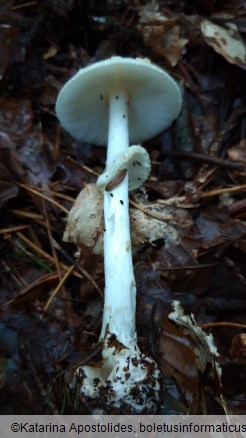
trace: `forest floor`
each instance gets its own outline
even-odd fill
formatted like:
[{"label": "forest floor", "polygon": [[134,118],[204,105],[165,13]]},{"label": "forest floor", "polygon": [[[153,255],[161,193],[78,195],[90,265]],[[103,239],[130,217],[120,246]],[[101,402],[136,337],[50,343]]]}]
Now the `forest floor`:
[{"label": "forest floor", "polygon": [[[134,253],[134,268],[137,286],[137,334],[141,350],[154,357],[162,371],[165,391],[160,413],[189,413],[193,414],[246,413],[246,181],[246,6],[244,1],[231,0],[103,1],[55,0],[39,1],[1,0],[0,5],[0,220],[1,281],[0,298],[0,414],[21,414],[72,413],[73,409],[66,384],[71,369],[88,361],[97,345],[102,319],[104,281],[103,257],[92,255],[90,248],[82,247],[78,260],[76,245],[62,241],[67,215],[80,191],[89,183],[95,183],[105,164],[105,148],[75,140],[61,128],[55,113],[55,102],[62,85],[82,67],[114,55],[147,58],[171,74],[181,86],[183,97],[183,109],[177,121],[163,134],[144,144],[151,157],[152,172],[143,190],[131,195],[131,209],[144,209],[150,231],[139,251]],[[180,302],[185,315],[194,315],[186,327],[170,318],[174,301]],[[152,226],[164,231],[153,238]],[[159,215],[172,217],[167,222]]]}]

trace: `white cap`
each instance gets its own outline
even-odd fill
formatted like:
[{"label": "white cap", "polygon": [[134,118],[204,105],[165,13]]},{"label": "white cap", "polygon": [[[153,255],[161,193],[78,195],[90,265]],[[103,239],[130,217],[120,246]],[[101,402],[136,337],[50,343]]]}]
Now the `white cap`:
[{"label": "white cap", "polygon": [[163,70],[145,59],[137,59],[114,57],[107,60],[101,61],[82,69],[70,80],[64,86],[59,93],[56,105],[56,112],[62,126],[74,137],[87,142],[99,145],[106,145],[108,140],[109,110],[109,96],[118,90],[125,90],[129,100],[128,112],[129,126],[129,143],[136,143],[145,141],[157,135],[166,129],[178,115],[181,107],[181,93],[175,81]]}]

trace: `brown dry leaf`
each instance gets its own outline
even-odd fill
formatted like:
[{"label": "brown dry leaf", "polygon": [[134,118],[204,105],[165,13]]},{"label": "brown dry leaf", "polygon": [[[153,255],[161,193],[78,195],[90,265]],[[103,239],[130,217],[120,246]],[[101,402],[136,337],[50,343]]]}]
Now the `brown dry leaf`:
[{"label": "brown dry leaf", "polygon": [[159,4],[155,1],[150,1],[152,2],[148,3],[141,9],[140,14],[140,23],[145,24],[149,24],[157,22],[164,22],[168,20],[168,17],[164,14],[160,12],[159,11]]},{"label": "brown dry leaf", "polygon": [[56,47],[53,45],[51,45],[47,51],[43,54],[43,59],[46,60],[47,60],[54,57],[54,55],[55,57],[58,51],[57,47]]},{"label": "brown dry leaf", "polygon": [[245,163],[246,163],[246,139],[244,139],[240,141],[239,144],[235,145],[231,147],[227,150],[227,153],[229,157],[232,161],[239,161]]},{"label": "brown dry leaf", "polygon": [[2,24],[0,27],[0,78],[1,80],[3,76],[6,71],[7,67],[13,63],[14,62],[16,45],[19,37],[19,33],[18,29],[10,25],[6,24]]},{"label": "brown dry leaf", "polygon": [[4,387],[6,379],[7,364],[7,360],[6,356],[0,353],[0,390]]},{"label": "brown dry leaf", "polygon": [[[74,204],[69,214],[66,229],[63,237],[64,241],[73,242],[79,246],[84,245],[92,249],[93,254],[103,254],[103,196],[96,184],[90,183],[81,191]],[[154,203],[150,205],[135,204],[144,209],[130,208],[130,216],[132,243],[133,252],[139,251],[146,242],[152,243],[159,239],[163,239],[167,248],[172,244],[177,244],[179,238],[179,234],[176,228],[176,224],[191,222],[189,216],[186,211],[159,204],[160,203]],[[174,225],[166,221],[166,217],[170,216],[170,213],[173,214]]]},{"label": "brown dry leaf", "polygon": [[194,315],[189,316],[185,315],[183,309],[178,301],[173,301],[173,312],[169,314],[169,319],[182,329],[183,333],[189,337],[194,343],[194,351],[196,358],[196,365],[199,371],[203,373],[206,369],[208,363],[211,363],[216,368],[218,376],[220,373],[220,369],[218,365],[215,361],[215,359],[218,355],[217,349],[215,345],[211,334],[207,335],[196,323]]},{"label": "brown dry leaf", "polygon": [[8,200],[14,198],[18,193],[18,188],[16,184],[13,176],[8,170],[4,164],[5,163],[0,163],[0,207],[5,204]]},{"label": "brown dry leaf", "polygon": [[[168,248],[171,244],[177,244],[179,239],[178,231],[176,229],[174,225],[167,221],[165,221],[165,217],[169,214],[169,208],[165,206],[158,204],[153,204],[148,206],[144,206],[145,212],[136,208],[131,208],[130,213],[130,218],[132,239],[133,253],[141,248],[141,243],[143,244],[147,242],[152,243],[162,238],[164,242],[165,240],[165,244]],[[148,212],[151,214],[155,214],[158,216],[156,218],[152,217],[147,214]],[[163,220],[160,218],[163,217]]]},{"label": "brown dry leaf", "polygon": [[159,7],[157,3],[151,2],[144,7],[140,13],[140,19],[138,27],[142,34],[146,44],[152,48],[154,52],[165,57],[172,67],[176,65],[182,57],[184,46],[188,43],[188,39],[181,36],[181,27],[177,24],[175,18],[170,18],[159,12]]},{"label": "brown dry leaf", "polygon": [[196,225],[199,231],[202,238],[201,244],[201,248],[208,249],[225,243],[226,241],[227,244],[236,242],[244,237],[246,233],[246,228],[245,224],[241,221],[236,219],[233,220],[225,215],[218,217],[218,211],[214,210],[214,212],[208,211],[202,214],[198,217],[196,221]]},{"label": "brown dry leaf", "polygon": [[[35,299],[41,296],[45,293],[57,282],[58,276],[58,272],[53,272],[42,276],[25,287],[17,294],[18,295],[5,304],[11,307],[8,307],[8,311],[14,310],[14,307],[21,306],[28,304]],[[1,305],[0,308],[1,310]]]},{"label": "brown dry leaf", "polygon": [[199,372],[196,366],[195,361],[196,356],[192,345],[185,335],[181,332],[179,328],[177,327],[167,319],[165,318],[161,335],[160,351],[161,353],[160,362],[164,375],[172,377],[175,379],[185,398],[189,404],[194,402],[195,393],[196,394],[200,393],[201,389]]},{"label": "brown dry leaf", "polygon": [[79,245],[82,244],[92,248],[93,254],[101,254],[103,250],[102,235],[103,237],[103,196],[101,192],[95,184],[91,183],[84,188],[76,199],[74,204],[69,214],[66,228],[63,239],[64,241],[73,242]]},{"label": "brown dry leaf", "polygon": [[245,365],[246,363],[246,333],[241,333],[236,335],[235,335],[232,340],[230,351],[231,357],[238,363]]},{"label": "brown dry leaf", "polygon": [[16,154],[18,161],[26,172],[25,182],[34,186],[42,187],[46,188],[50,186],[50,181],[53,171],[53,160],[51,152],[52,144],[39,128],[35,128],[29,135],[21,139],[21,148],[16,150]]},{"label": "brown dry leaf", "polygon": [[11,140],[15,140],[21,136],[26,136],[30,133],[30,129],[32,125],[33,114],[32,111],[31,102],[26,100],[22,100],[21,102],[10,100],[5,99],[4,97],[0,97],[0,131],[6,133],[10,136]]},{"label": "brown dry leaf", "polygon": [[5,170],[3,171],[6,175],[6,169],[8,169],[9,178],[7,179],[9,182],[24,178],[25,174],[25,171],[21,165],[17,153],[17,147],[15,142],[11,140],[10,136],[0,130],[0,161]]},{"label": "brown dry leaf", "polygon": [[229,63],[234,64],[246,70],[246,46],[241,37],[238,31],[237,26],[233,23],[227,23],[225,27],[220,26],[211,22],[211,21],[204,19],[201,23],[201,30],[205,40],[214,50],[225,58]]},{"label": "brown dry leaf", "polygon": [[[28,132],[24,132],[26,128],[20,126],[20,131],[22,128],[24,133],[19,133],[15,136],[10,128],[10,133],[7,134],[1,131],[1,108],[0,110],[0,160],[7,169],[10,169],[14,176],[11,181],[20,180],[29,184],[40,187],[49,187],[50,180],[53,170],[52,166],[53,160],[50,153],[51,147],[48,139],[45,138],[41,131],[37,130],[32,132],[28,127]],[[0,108],[1,106],[1,98],[0,100]],[[17,122],[21,124],[21,120]],[[6,117],[8,119],[7,114]]]},{"label": "brown dry leaf", "polygon": [[[183,309],[178,301],[173,301],[173,311],[168,315],[169,319],[175,323],[179,327],[181,331],[187,338],[187,340],[191,346],[194,359],[193,367],[195,367],[199,376],[203,376],[203,388],[209,387],[209,393],[212,394],[217,401],[219,400],[226,414],[227,412],[227,407],[222,393],[221,374],[221,370],[219,365],[216,360],[219,355],[211,334],[209,335],[204,332],[196,323],[194,315],[185,315]],[[193,397],[197,396],[194,392]]]}]

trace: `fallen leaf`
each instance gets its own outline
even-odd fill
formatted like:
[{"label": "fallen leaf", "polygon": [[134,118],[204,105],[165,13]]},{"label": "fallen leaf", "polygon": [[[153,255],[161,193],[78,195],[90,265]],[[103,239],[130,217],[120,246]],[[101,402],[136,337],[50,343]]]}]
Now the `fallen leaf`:
[{"label": "fallen leaf", "polygon": [[7,360],[6,356],[0,353],[0,390],[4,387],[6,379],[7,364]]},{"label": "fallen leaf", "polygon": [[234,64],[246,70],[246,46],[241,37],[238,30],[237,26],[233,23],[227,23],[225,27],[220,26],[211,22],[211,21],[204,19],[201,23],[201,30],[205,40],[214,50],[225,58],[229,63]]},{"label": "fallen leaf", "polygon": [[200,379],[199,372],[195,364],[195,353],[192,345],[185,335],[180,330],[178,327],[165,318],[163,321],[163,327],[161,333],[161,339],[160,348],[161,354],[160,361],[164,375],[169,376],[174,378],[184,393],[187,401],[192,403],[193,399],[193,395],[199,391],[199,381]]},{"label": "fallen leaf", "polygon": [[7,24],[2,24],[0,27],[0,78],[1,80],[5,72],[9,65],[10,65],[14,62],[15,52],[16,47],[19,36],[19,32],[17,28]]},{"label": "fallen leaf", "polygon": [[14,198],[18,193],[18,188],[13,176],[8,170],[3,163],[0,163],[0,207],[5,204],[8,200]]},{"label": "fallen leaf", "polygon": [[57,54],[58,50],[55,46],[51,45],[53,46],[50,46],[48,50],[44,53],[43,58],[45,60],[47,60],[54,57]]},{"label": "fallen leaf", "polygon": [[159,11],[159,5],[155,2],[151,2],[144,7],[140,13],[140,19],[138,27],[142,34],[146,44],[152,48],[154,52],[164,57],[172,67],[176,65],[182,57],[184,48],[189,40],[182,36],[181,26],[178,25],[175,18],[170,18]]},{"label": "fallen leaf", "polygon": [[47,274],[42,276],[36,280],[26,286],[23,290],[18,293],[16,297],[10,300],[6,305],[10,306],[9,311],[11,311],[11,305],[13,310],[15,306],[20,306],[20,307],[29,303],[43,294],[49,290],[50,284],[53,288],[53,283],[57,282],[58,275],[57,272]]},{"label": "fallen leaf", "polygon": [[33,115],[31,106],[31,102],[26,100],[22,100],[21,102],[8,100],[0,96],[0,131],[7,133],[10,137],[12,141],[18,138],[22,135],[29,135],[32,123]]},{"label": "fallen leaf", "polygon": [[92,248],[93,254],[99,254],[103,252],[103,243],[102,239],[103,233],[103,196],[101,192],[95,184],[91,183],[84,188],[76,199],[74,204],[69,214],[66,229],[63,238],[64,241],[71,242],[81,245],[82,244]]},{"label": "fallen leaf", "polygon": [[227,153],[229,157],[232,161],[239,161],[244,163],[245,165],[246,161],[246,139],[244,139],[240,141],[240,143],[231,147],[227,150]]},{"label": "fallen leaf", "polygon": [[246,333],[241,333],[236,335],[235,335],[232,340],[230,351],[231,357],[238,363],[246,365]]},{"label": "fallen leaf", "polygon": [[156,1],[152,1],[148,3],[141,9],[140,14],[140,18],[139,22],[143,24],[147,24],[152,22],[152,23],[156,21],[160,22],[164,22],[168,20],[168,17],[164,14],[159,11],[159,5]]},{"label": "fallen leaf", "polygon": [[[168,315],[169,319],[175,323],[180,329],[183,334],[187,337],[187,341],[191,344],[191,348],[194,356],[194,360],[193,367],[197,368],[198,375],[203,378],[204,389],[209,387],[209,393],[214,395],[215,400],[219,399],[220,403],[223,408],[225,413],[227,413],[229,408],[227,406],[222,393],[221,373],[221,369],[216,359],[219,355],[212,336],[211,334],[206,334],[197,324],[193,315],[185,315],[183,309],[178,301],[173,301],[173,311]],[[196,395],[194,392],[194,399]]]}]

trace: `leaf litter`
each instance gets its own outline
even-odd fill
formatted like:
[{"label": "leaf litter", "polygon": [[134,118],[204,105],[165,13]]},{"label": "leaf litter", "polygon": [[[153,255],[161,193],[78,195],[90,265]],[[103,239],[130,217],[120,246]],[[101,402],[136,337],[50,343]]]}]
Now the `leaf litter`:
[{"label": "leaf litter", "polygon": [[70,371],[80,363],[85,363],[99,351],[97,342],[102,316],[104,277],[102,256],[83,244],[62,241],[69,211],[81,190],[94,185],[105,164],[105,152],[102,148],[76,141],[61,129],[55,115],[54,105],[60,88],[81,66],[114,55],[147,57],[174,76],[182,88],[184,106],[178,121],[163,134],[147,143],[152,162],[152,173],[143,190],[130,196],[132,228],[135,241],[134,262],[138,292],[137,303],[137,323],[140,348],[154,357],[162,369],[165,391],[160,413],[215,414],[233,412],[243,415],[246,411],[245,334],[246,303],[245,298],[246,219],[245,150],[246,126],[245,44],[246,14],[244,2],[237,0],[224,2],[199,0],[190,2],[166,1],[88,2],[84,10],[80,1],[21,2],[12,0],[0,7],[0,200],[1,216],[0,237],[1,257],[0,340],[0,413],[37,414],[74,412],[65,388]]}]

